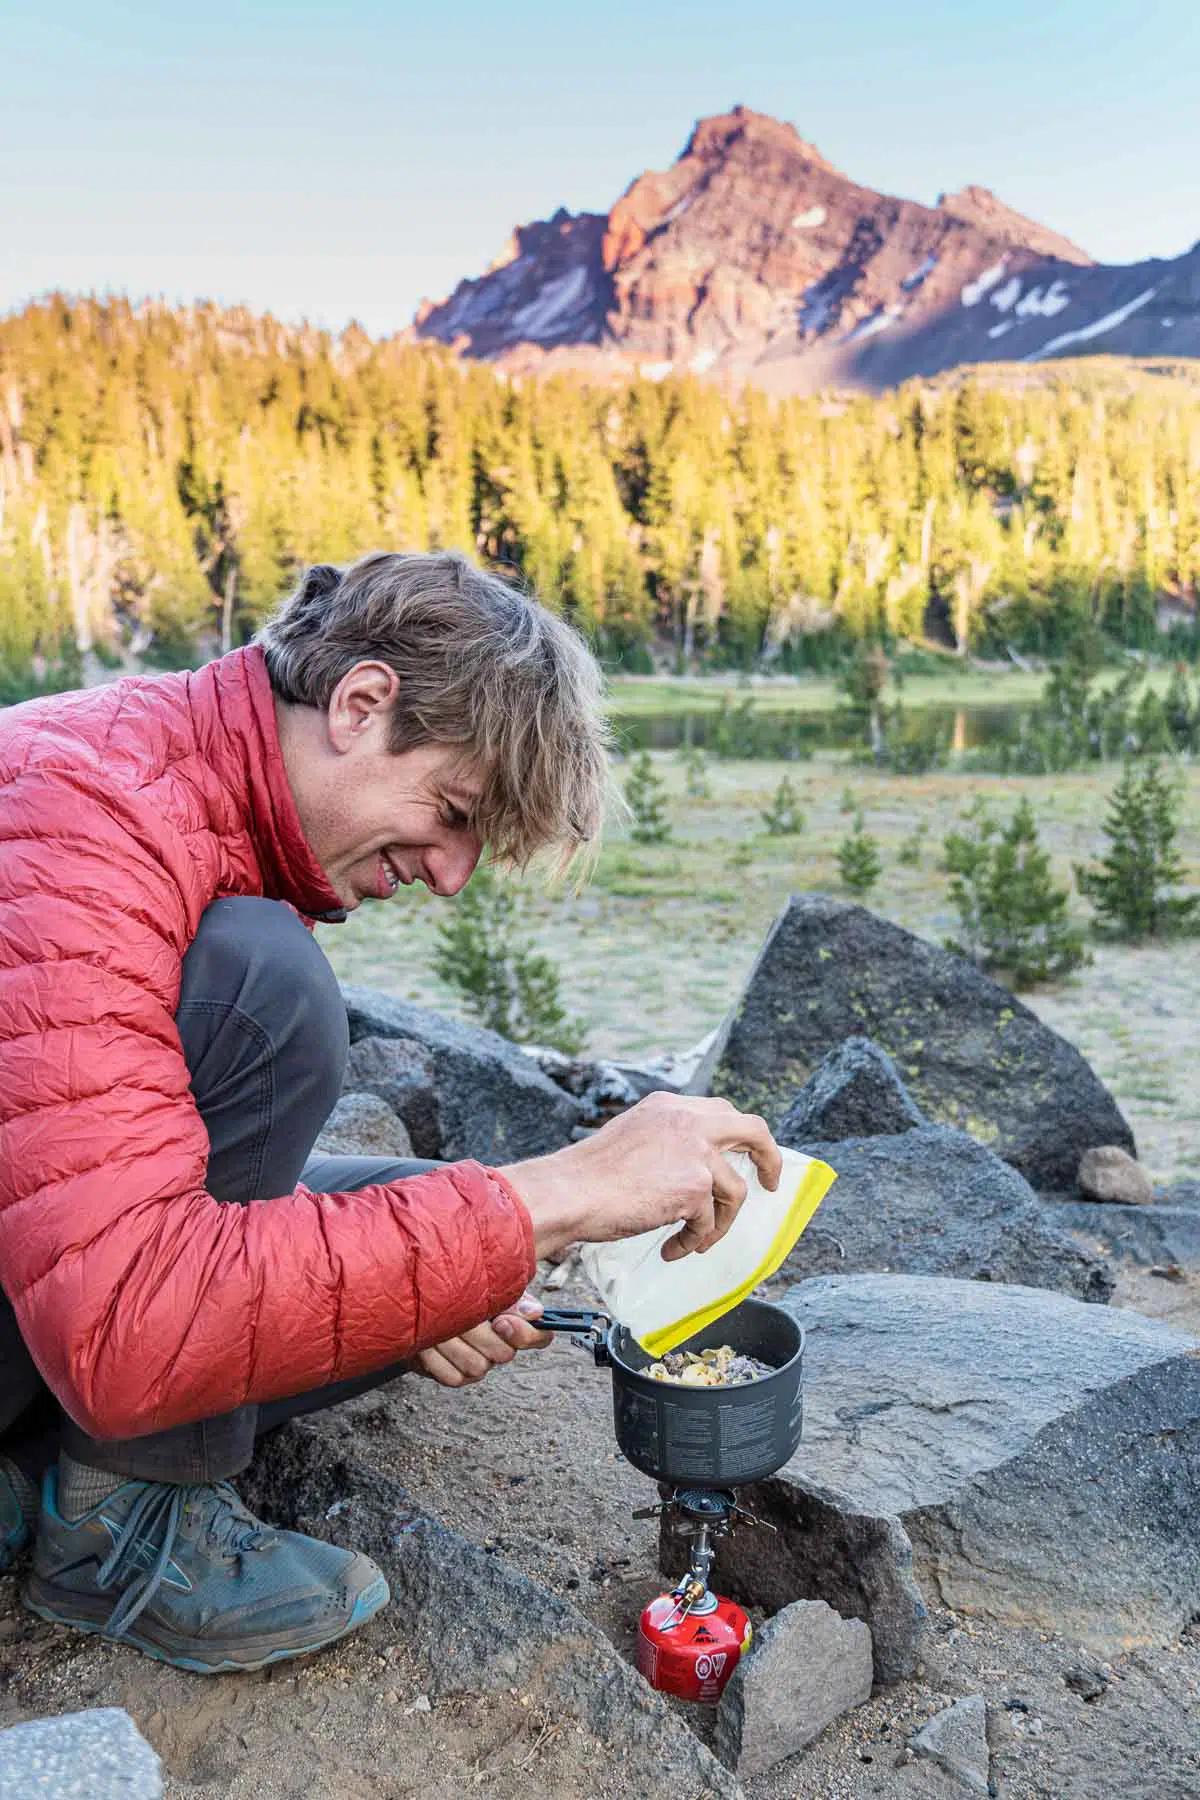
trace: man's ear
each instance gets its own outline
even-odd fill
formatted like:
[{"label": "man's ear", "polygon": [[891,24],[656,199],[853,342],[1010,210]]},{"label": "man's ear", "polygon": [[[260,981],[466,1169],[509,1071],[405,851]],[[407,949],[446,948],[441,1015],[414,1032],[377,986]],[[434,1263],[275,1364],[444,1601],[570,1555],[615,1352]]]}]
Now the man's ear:
[{"label": "man's ear", "polygon": [[376,742],[381,732],[386,732],[388,718],[399,689],[399,678],[389,665],[378,661],[364,661],[354,665],[339,681],[331,697],[327,711],[327,728],[330,746],[339,754],[345,754],[364,744]]}]

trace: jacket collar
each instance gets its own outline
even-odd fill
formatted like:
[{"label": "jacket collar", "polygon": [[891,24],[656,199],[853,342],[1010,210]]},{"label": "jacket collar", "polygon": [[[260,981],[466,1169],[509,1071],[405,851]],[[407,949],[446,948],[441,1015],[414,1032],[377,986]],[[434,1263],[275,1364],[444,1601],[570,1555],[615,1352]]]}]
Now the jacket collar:
[{"label": "jacket collar", "polygon": [[190,678],[190,697],[197,726],[217,772],[241,808],[257,856],[266,897],[286,901],[309,918],[330,922],[345,920],[346,912],[304,836],[286,770],[278,735],[273,695],[262,649],[253,645],[234,651],[209,664]]}]

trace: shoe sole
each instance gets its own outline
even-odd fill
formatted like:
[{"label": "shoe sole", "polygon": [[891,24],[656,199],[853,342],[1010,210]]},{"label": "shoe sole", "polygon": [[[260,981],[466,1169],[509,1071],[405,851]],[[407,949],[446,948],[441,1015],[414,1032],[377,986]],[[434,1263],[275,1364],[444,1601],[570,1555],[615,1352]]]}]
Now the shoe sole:
[{"label": "shoe sole", "polygon": [[[385,1578],[380,1576],[359,1595],[348,1619],[338,1630],[301,1645],[278,1647],[252,1660],[227,1656],[219,1661],[199,1659],[144,1636],[135,1629],[107,1641],[132,1646],[154,1659],[194,1673],[253,1672],[279,1662],[320,1651],[362,1626],[386,1604],[391,1595]],[[47,1622],[70,1627],[92,1635],[107,1636],[101,1621],[71,1615],[48,1601],[34,1596],[32,1580],[23,1597],[26,1607]]]}]

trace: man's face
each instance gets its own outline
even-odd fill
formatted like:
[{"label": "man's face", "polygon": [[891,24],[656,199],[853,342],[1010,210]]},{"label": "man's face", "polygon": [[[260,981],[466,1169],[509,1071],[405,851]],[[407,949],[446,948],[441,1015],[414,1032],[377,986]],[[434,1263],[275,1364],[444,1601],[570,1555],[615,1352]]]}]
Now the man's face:
[{"label": "man's face", "polygon": [[318,709],[277,705],[285,763],[307,841],[343,905],[351,911],[368,899],[387,899],[400,886],[420,880],[435,894],[449,897],[460,891],[476,867],[482,846],[468,824],[482,778],[455,746],[428,744],[394,754],[388,747],[391,709],[397,693],[395,674],[384,665],[363,662],[342,679],[325,714]]}]

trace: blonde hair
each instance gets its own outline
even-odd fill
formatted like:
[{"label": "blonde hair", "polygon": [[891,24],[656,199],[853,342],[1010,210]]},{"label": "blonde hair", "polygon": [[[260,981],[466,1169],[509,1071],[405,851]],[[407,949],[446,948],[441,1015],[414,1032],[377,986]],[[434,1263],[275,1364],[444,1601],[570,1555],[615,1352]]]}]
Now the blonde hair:
[{"label": "blonde hair", "polygon": [[390,748],[397,753],[429,742],[456,746],[483,772],[483,790],[471,823],[496,861],[523,866],[539,850],[556,849],[561,869],[599,838],[610,796],[609,729],[604,712],[602,675],[584,640],[567,624],[510,582],[477,567],[459,552],[407,553],[376,551],[343,569],[330,565],[313,566],[258,633],[273,689],[287,702],[326,708],[340,679],[359,662],[377,660],[393,668],[401,683],[391,720]]}]

